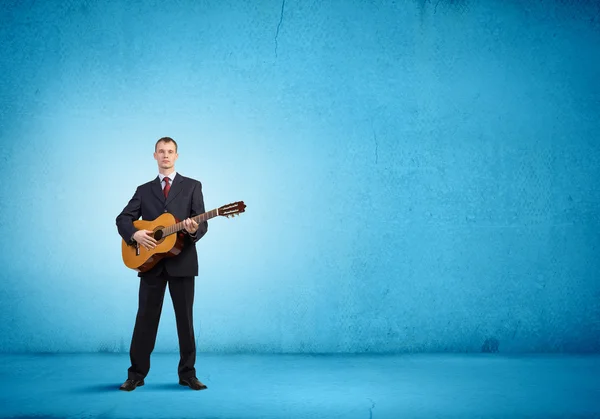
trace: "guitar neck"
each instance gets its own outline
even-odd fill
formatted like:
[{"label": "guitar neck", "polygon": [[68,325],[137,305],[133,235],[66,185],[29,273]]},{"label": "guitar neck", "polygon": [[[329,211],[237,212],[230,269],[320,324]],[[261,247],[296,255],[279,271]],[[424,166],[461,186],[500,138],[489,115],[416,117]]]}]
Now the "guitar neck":
[{"label": "guitar neck", "polygon": [[[206,221],[219,215],[219,209],[214,209],[207,212],[190,218],[199,224]],[[164,237],[169,235],[174,234],[185,229],[183,222],[180,222],[173,225],[164,228]]]}]

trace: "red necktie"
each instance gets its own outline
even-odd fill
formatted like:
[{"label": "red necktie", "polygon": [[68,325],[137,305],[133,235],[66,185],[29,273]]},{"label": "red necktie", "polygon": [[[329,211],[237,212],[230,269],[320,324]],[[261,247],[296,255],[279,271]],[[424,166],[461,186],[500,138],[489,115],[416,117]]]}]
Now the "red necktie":
[{"label": "red necktie", "polygon": [[165,198],[167,198],[170,188],[169,178],[164,176],[165,186],[163,190]]}]

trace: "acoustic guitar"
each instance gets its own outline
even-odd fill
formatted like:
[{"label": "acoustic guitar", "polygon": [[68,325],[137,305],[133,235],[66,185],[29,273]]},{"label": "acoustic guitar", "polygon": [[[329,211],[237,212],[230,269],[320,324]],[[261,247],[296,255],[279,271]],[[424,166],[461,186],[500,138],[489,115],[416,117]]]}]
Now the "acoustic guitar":
[{"label": "acoustic guitar", "polygon": [[[126,266],[139,272],[146,272],[156,265],[162,258],[175,256],[181,252],[184,241],[184,234],[181,233],[185,228],[182,222],[169,213],[164,213],[152,221],[142,220],[137,220],[132,223],[137,230],[145,229],[153,232],[153,236],[157,243],[155,248],[148,250],[144,247],[136,243],[132,245],[122,240],[122,254],[123,260]],[[217,216],[234,217],[245,211],[246,206],[243,201],[228,204],[191,218],[197,223],[201,223]]]}]

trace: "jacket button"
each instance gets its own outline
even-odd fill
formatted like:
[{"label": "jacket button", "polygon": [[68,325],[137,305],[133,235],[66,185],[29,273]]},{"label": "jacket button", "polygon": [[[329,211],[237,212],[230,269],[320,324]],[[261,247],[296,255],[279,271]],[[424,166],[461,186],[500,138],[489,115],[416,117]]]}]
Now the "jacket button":
[{"label": "jacket button", "polygon": [[167,210],[165,208],[164,213],[167,213]]}]

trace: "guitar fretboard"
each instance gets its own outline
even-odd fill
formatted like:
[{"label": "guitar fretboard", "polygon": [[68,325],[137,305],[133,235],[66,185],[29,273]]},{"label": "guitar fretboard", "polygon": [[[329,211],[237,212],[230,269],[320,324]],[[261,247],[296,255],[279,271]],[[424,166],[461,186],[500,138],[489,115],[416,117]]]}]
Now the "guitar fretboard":
[{"label": "guitar fretboard", "polygon": [[[218,213],[218,209],[214,209],[207,212],[190,218],[199,224],[210,219],[215,217],[219,215]],[[163,236],[168,236],[176,233],[180,231],[185,229],[183,222],[179,222],[171,226],[165,227],[163,230],[164,233]]]}]

